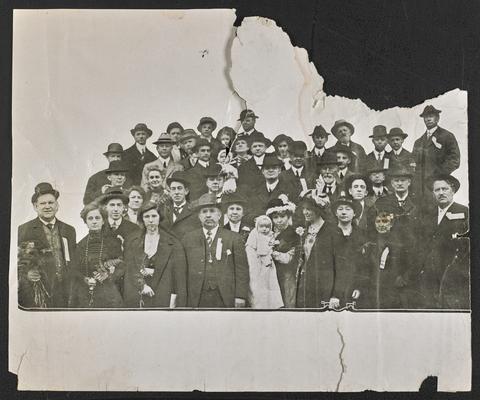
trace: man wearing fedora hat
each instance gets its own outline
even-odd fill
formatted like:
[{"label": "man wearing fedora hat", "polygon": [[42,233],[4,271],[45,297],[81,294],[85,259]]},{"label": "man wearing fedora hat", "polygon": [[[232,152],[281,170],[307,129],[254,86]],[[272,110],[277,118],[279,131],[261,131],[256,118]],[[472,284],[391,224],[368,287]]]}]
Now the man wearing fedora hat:
[{"label": "man wearing fedora hat", "polygon": [[391,192],[388,187],[385,183],[387,170],[380,166],[376,162],[371,164],[367,164],[367,174],[371,188],[371,190],[368,195],[369,201],[373,204],[379,197],[384,197]]},{"label": "man wearing fedora hat", "polygon": [[146,146],[147,139],[152,136],[152,130],[148,128],[145,123],[138,123],[134,128],[130,130],[131,133],[135,142],[132,146],[125,150],[123,154],[123,159],[128,167],[129,171],[128,177],[133,185],[140,185],[141,183],[143,169],[146,164],[156,160],[155,156]]},{"label": "man wearing fedora hat", "polygon": [[469,264],[469,244],[467,235],[469,230],[469,211],[467,207],[454,201],[454,195],[460,187],[460,183],[454,176],[441,174],[431,178],[430,186],[435,200],[435,205],[428,209],[423,215],[421,227],[423,228],[422,243],[423,254],[421,268],[421,288],[425,301],[424,308],[455,308],[470,309],[469,286],[470,281]]},{"label": "man wearing fedora hat", "polygon": [[[98,195],[101,191],[104,186],[111,184],[107,177],[106,170],[101,170],[93,175],[88,179],[83,199],[83,204],[85,205],[93,201]],[[102,154],[108,159],[109,164],[113,161],[121,161],[123,152],[123,147],[118,143],[110,143],[108,146],[107,151]]]},{"label": "man wearing fedora hat", "polygon": [[238,169],[238,182],[239,186],[244,185],[254,187],[261,186],[264,182],[264,178],[261,170],[265,157],[267,148],[271,145],[271,141],[264,136],[262,132],[253,132],[248,138],[249,147],[252,157],[247,161],[241,164]]},{"label": "man wearing fedora hat", "polygon": [[168,193],[171,201],[163,205],[160,213],[163,218],[161,225],[169,232],[180,239],[188,232],[199,227],[200,226],[198,218],[192,211],[187,198],[189,194],[189,184],[186,178],[186,173],[182,171],[177,171],[167,178]]},{"label": "man wearing fedora hat", "polygon": [[220,164],[211,164],[206,170],[204,175],[205,177],[205,192],[206,192],[215,196],[217,200],[217,203],[221,203],[223,194],[223,188],[225,181],[225,172]]},{"label": "man wearing fedora hat", "polygon": [[249,136],[255,132],[257,132],[255,128],[256,120],[260,117],[256,116],[254,111],[249,109],[246,109],[241,111],[238,121],[241,122],[242,129],[238,132],[239,137],[240,136]]},{"label": "man wearing fedora hat", "polygon": [[219,226],[222,216],[221,207],[216,201],[216,196],[209,194],[204,194],[195,202],[194,207],[202,227],[186,233],[182,240],[188,264],[188,278],[187,282],[188,306],[197,308],[228,308],[245,307],[249,286],[249,272],[244,243],[240,235]]},{"label": "man wearing fedora hat", "polygon": [[252,211],[253,215],[260,215],[266,207],[269,201],[282,195],[286,195],[291,201],[298,197],[294,187],[291,186],[291,182],[289,182],[283,177],[281,177],[282,166],[283,162],[273,155],[267,155],[264,159],[261,170],[263,178],[263,183],[259,185],[250,187],[248,198],[252,199]]},{"label": "man wearing fedora hat", "polygon": [[[58,200],[59,192],[53,188],[50,183],[42,182],[37,185],[31,199],[32,205],[38,217],[19,226],[18,231],[18,246],[27,245],[33,247],[39,254],[43,254],[42,260],[36,260],[40,265],[36,268],[29,269],[24,275],[19,272],[19,280],[18,297],[20,305],[26,307],[54,307],[63,308],[68,306],[68,301],[71,289],[71,283],[69,265],[76,246],[76,233],[73,227],[57,219],[56,215],[59,208]],[[35,298],[35,286],[42,287],[46,291],[45,304],[38,304]]]},{"label": "man wearing fedora hat", "polygon": [[187,155],[183,153],[181,148],[179,144],[179,139],[183,133],[184,129],[180,123],[175,121],[168,124],[166,129],[166,133],[169,134],[174,142],[172,150],[171,155],[174,161],[178,163],[180,161]]},{"label": "man wearing fedora hat", "polygon": [[378,166],[382,166],[383,168],[388,169],[389,165],[389,161],[390,153],[385,150],[387,143],[388,145],[387,134],[387,128],[383,125],[378,125],[373,128],[372,135],[369,136],[372,140],[375,149],[366,156],[366,165],[378,164]]},{"label": "man wearing fedora hat", "polygon": [[307,158],[306,163],[309,167],[310,170],[316,170],[317,162],[323,158],[327,151],[325,147],[329,137],[330,133],[326,131],[322,125],[317,125],[314,129],[310,135],[314,143],[314,148],[307,153]]},{"label": "man wearing fedora hat", "polygon": [[217,152],[221,148],[222,144],[217,138],[213,137],[213,133],[217,126],[217,122],[213,118],[209,117],[202,117],[199,122],[197,129],[200,134],[200,138],[204,139],[211,143],[212,147],[212,152]]},{"label": "man wearing fedora hat", "polygon": [[412,153],[407,150],[403,147],[403,143],[405,139],[408,135],[401,128],[395,127],[389,130],[387,137],[390,146],[392,150],[389,155],[390,163],[388,168],[400,168],[402,167],[415,169],[415,162],[413,158]]},{"label": "man wearing fedora hat", "polygon": [[166,179],[174,173],[174,172],[183,170],[183,166],[173,160],[172,151],[175,142],[170,134],[166,133],[162,133],[159,137],[153,144],[155,144],[159,156],[157,159],[149,163],[145,164],[142,174],[142,179],[141,184],[144,189],[148,189],[147,180],[147,176],[148,172],[152,166],[157,166],[161,174],[161,185],[164,190],[167,186]]},{"label": "man wearing fedora hat", "polygon": [[337,138],[337,143],[329,150],[337,151],[338,149],[342,149],[347,148],[353,153],[354,157],[352,161],[351,169],[356,172],[362,172],[365,165],[366,153],[363,147],[359,144],[352,141],[351,138],[355,131],[354,126],[350,123],[344,120],[337,120],[331,129],[331,133]]},{"label": "man wearing fedora hat", "polygon": [[189,184],[190,200],[191,201],[197,200],[202,194],[206,192],[206,188],[205,184],[206,180],[205,174],[212,161],[211,162],[212,148],[212,144],[203,138],[199,138],[193,150],[197,158],[197,161],[193,167],[185,171],[186,176]]},{"label": "man wearing fedora hat", "polygon": [[178,143],[180,147],[182,158],[179,163],[183,168],[184,171],[194,167],[197,161],[197,156],[194,151],[197,141],[199,137],[193,129],[185,129],[178,139]]},{"label": "man wearing fedora hat", "polygon": [[119,187],[112,187],[107,189],[103,196],[99,197],[99,201],[102,205],[107,215],[106,230],[114,236],[119,237],[122,242],[123,243],[129,239],[131,235],[138,233],[139,229],[140,229],[138,225],[129,221],[125,218],[123,218],[124,212],[128,204],[129,200],[125,193]]},{"label": "man wearing fedora hat", "polygon": [[307,164],[306,162],[307,158],[307,145],[302,141],[293,141],[290,146],[290,160],[291,168],[281,172],[280,179],[283,179],[290,187],[294,197],[290,199],[293,203],[297,203],[300,195],[303,191],[307,190],[313,186],[317,177],[316,174],[316,167],[311,169],[311,163]]},{"label": "man wearing fedora hat", "polygon": [[97,191],[93,193],[89,193],[89,198],[92,201],[96,200],[102,196],[109,188],[116,187],[122,190],[128,189],[131,186],[127,179],[128,167],[123,161],[119,160],[115,160],[110,162],[109,166],[104,172],[107,182],[107,183],[100,187]]},{"label": "man wearing fedora hat", "polygon": [[449,175],[459,167],[460,163],[460,153],[458,144],[454,134],[445,129],[438,126],[441,111],[428,104],[420,115],[423,119],[426,127],[426,131],[420,138],[415,141],[413,148],[413,157],[416,163],[415,178],[415,192],[426,200],[431,202],[431,193],[428,187],[428,184],[432,177],[441,174]]}]

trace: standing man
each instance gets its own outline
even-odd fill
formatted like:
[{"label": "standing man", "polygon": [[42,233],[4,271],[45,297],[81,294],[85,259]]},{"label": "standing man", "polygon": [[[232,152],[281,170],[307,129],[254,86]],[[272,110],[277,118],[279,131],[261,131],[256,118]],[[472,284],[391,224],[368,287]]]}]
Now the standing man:
[{"label": "standing man", "polygon": [[94,193],[89,193],[88,198],[92,201],[96,200],[106,192],[110,188],[115,187],[118,189],[123,190],[128,189],[130,185],[127,180],[128,166],[122,161],[115,160],[111,162],[109,166],[104,172],[106,179],[106,183],[102,186]]},{"label": "standing man", "polygon": [[248,109],[246,109],[241,111],[238,121],[240,121],[242,126],[241,130],[238,132],[238,136],[249,136],[255,132],[258,132],[255,128],[256,121],[259,117],[255,115],[255,111]]},{"label": "standing man", "polygon": [[206,193],[200,197],[196,203],[196,209],[202,228],[190,231],[184,236],[182,242],[185,249],[188,265],[188,280],[187,284],[188,298],[188,306],[197,308],[238,308],[245,307],[249,289],[249,272],[244,244],[240,235],[220,227],[219,223],[222,217],[220,205],[216,203],[216,197]]},{"label": "standing man", "polygon": [[349,148],[344,146],[339,147],[335,147],[335,152],[337,157],[338,167],[337,178],[337,182],[342,190],[346,189],[345,188],[345,183],[349,176],[353,175],[355,172],[352,165],[354,165],[355,161],[355,156]]},{"label": "standing man", "polygon": [[113,187],[108,189],[100,200],[101,204],[103,205],[107,215],[106,230],[114,236],[120,236],[122,244],[133,235],[139,232],[140,229],[138,225],[127,220],[128,219],[123,218],[124,212],[128,204],[129,200],[122,190],[115,187]]},{"label": "standing man", "polygon": [[385,150],[387,143],[388,145],[387,134],[387,128],[383,125],[378,125],[373,128],[372,135],[368,136],[371,138],[374,145],[374,150],[367,155],[366,159],[367,165],[376,165],[383,168],[388,169],[389,165],[389,161],[390,153]]},{"label": "standing man", "polygon": [[431,192],[428,188],[428,184],[434,176],[441,174],[449,175],[459,167],[460,163],[460,154],[458,144],[454,134],[438,126],[441,111],[428,104],[420,115],[423,119],[426,127],[426,131],[420,138],[415,141],[413,149],[413,155],[416,164],[415,177],[415,192],[427,201],[431,200]]},{"label": "standing man", "polygon": [[[111,183],[107,178],[105,170],[101,170],[90,177],[88,180],[83,199],[83,204],[85,205],[95,200],[98,193],[101,193],[102,187]],[[110,143],[108,146],[107,151],[103,153],[107,159],[110,164],[113,161],[121,161],[123,152],[123,147],[118,143]]]},{"label": "standing man", "polygon": [[217,139],[213,137],[213,133],[217,126],[217,122],[213,118],[209,117],[202,117],[197,127],[200,134],[200,138],[204,139],[210,143],[212,147],[212,152],[219,152],[222,147],[222,143]]},{"label": "standing man", "polygon": [[314,143],[314,146],[312,150],[308,152],[307,159],[307,164],[310,170],[315,170],[317,165],[323,158],[325,154],[326,150],[325,146],[328,140],[330,133],[326,131],[322,125],[317,125],[314,129],[312,133],[308,136],[311,136]]},{"label": "standing man", "polygon": [[197,141],[199,137],[193,129],[185,129],[178,139],[178,143],[182,154],[182,159],[179,163],[183,168],[184,171],[194,167],[196,164],[198,158],[196,153],[194,151]]},{"label": "standing man", "polygon": [[423,257],[421,271],[421,290],[425,301],[424,308],[465,309],[470,309],[470,298],[469,285],[470,281],[469,260],[469,240],[464,238],[469,230],[469,209],[465,206],[454,202],[454,195],[460,187],[459,181],[451,175],[439,175],[433,178],[432,189],[436,205],[424,214],[422,225],[424,232],[422,239]]},{"label": "standing man", "polygon": [[206,191],[205,186],[206,176],[205,178],[206,171],[209,166],[212,152],[212,144],[206,140],[199,138],[193,150],[197,157],[197,161],[194,167],[190,168],[186,172],[187,179],[189,183],[190,201],[197,200]]},{"label": "standing man", "polygon": [[145,165],[155,160],[155,156],[146,146],[147,139],[151,137],[152,132],[145,123],[139,123],[130,131],[135,141],[134,145],[125,150],[123,154],[123,161],[127,164],[129,171],[128,175],[132,185],[141,185],[142,172]]},{"label": "standing man", "polygon": [[180,239],[188,232],[199,227],[200,226],[197,215],[194,214],[190,208],[190,203],[186,200],[189,193],[188,182],[184,171],[176,171],[167,180],[168,191],[171,201],[164,205],[161,211],[161,215],[163,219],[161,224],[166,230],[175,236]]},{"label": "standing man", "polygon": [[403,148],[403,143],[408,134],[404,133],[402,129],[394,127],[390,130],[387,136],[389,144],[392,149],[390,153],[390,164],[388,168],[396,169],[399,168],[411,168],[413,171],[415,168],[415,162],[413,158],[412,153]]},{"label": "standing man", "polygon": [[[238,186],[244,185],[253,188],[260,186],[264,183],[264,178],[262,172],[261,172],[267,148],[271,145],[271,141],[264,136],[262,132],[253,132],[248,138],[250,153],[254,156],[239,166],[238,171]],[[282,161],[281,166],[284,165]]]},{"label": "standing man", "polygon": [[39,258],[35,260],[26,268],[19,268],[19,284],[18,293],[19,305],[26,307],[38,307],[43,308],[47,307],[62,308],[68,307],[68,301],[71,289],[71,283],[69,275],[69,264],[73,256],[76,245],[76,233],[73,227],[57,219],[56,215],[59,208],[58,200],[59,192],[49,183],[44,182],[37,185],[31,199],[37,218],[20,225],[18,229],[18,246],[23,247],[29,247],[34,249]]},{"label": "standing man", "polygon": [[174,161],[178,162],[186,156],[186,155],[182,153],[182,150],[179,144],[179,139],[183,133],[184,130],[182,126],[179,122],[173,122],[168,125],[166,129],[166,133],[169,134],[174,142],[171,154]]},{"label": "standing man", "polygon": [[166,179],[176,171],[180,171],[184,169],[181,165],[174,161],[172,154],[173,147],[175,142],[170,134],[166,133],[162,133],[159,137],[153,144],[155,144],[159,156],[157,159],[149,163],[145,164],[142,174],[142,179],[141,183],[143,188],[146,190],[148,189],[147,180],[147,174],[152,166],[158,166],[161,176],[161,185],[164,190],[167,186]]},{"label": "standing man", "polygon": [[361,172],[365,166],[366,154],[364,148],[360,145],[350,140],[355,131],[354,126],[350,123],[344,120],[337,120],[334,125],[331,129],[332,134],[337,138],[337,142],[330,150],[336,151],[339,149],[345,149],[350,150],[354,157],[352,161],[351,169],[356,172]]}]

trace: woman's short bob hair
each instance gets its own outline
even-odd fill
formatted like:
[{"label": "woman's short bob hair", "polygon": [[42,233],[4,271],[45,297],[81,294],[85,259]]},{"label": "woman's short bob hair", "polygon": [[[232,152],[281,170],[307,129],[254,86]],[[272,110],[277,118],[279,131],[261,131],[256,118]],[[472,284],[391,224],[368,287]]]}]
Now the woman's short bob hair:
[{"label": "woman's short bob hair", "polygon": [[145,191],[141,186],[135,185],[134,185],[127,190],[125,194],[129,197],[131,193],[135,191],[139,193],[143,200],[144,202],[146,197],[146,193]]},{"label": "woman's short bob hair", "polygon": [[80,216],[85,223],[88,215],[91,211],[98,210],[99,210],[100,213],[104,221],[106,220],[107,216],[106,217],[106,212],[103,206],[96,201],[94,201],[84,206],[80,213]]}]

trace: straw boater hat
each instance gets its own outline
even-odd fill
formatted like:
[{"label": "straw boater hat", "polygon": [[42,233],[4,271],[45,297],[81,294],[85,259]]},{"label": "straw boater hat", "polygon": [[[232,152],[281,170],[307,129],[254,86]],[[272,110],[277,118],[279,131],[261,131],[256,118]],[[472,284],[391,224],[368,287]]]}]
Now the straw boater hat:
[{"label": "straw boater hat", "polygon": [[134,128],[130,130],[130,131],[133,136],[136,132],[141,131],[142,131],[146,132],[148,137],[150,137],[152,134],[153,133],[151,129],[149,129],[145,123],[138,123]]},{"label": "straw boater hat", "polygon": [[52,194],[57,200],[59,196],[59,192],[53,188],[51,184],[46,182],[42,182],[42,183],[37,184],[34,190],[34,194],[32,195],[31,202],[34,203],[36,202],[38,198],[42,195],[48,194]]},{"label": "straw boater hat", "polygon": [[285,203],[282,199],[278,198],[273,198],[275,199],[270,200],[267,205],[267,209],[265,213],[265,215],[269,216],[274,213],[279,212],[285,212],[291,214],[295,212],[296,208],[295,204],[289,201]]}]

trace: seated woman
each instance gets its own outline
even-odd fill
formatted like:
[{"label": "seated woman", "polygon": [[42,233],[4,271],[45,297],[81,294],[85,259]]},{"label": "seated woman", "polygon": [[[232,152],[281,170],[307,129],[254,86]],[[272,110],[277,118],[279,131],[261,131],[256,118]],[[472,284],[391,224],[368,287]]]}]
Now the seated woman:
[{"label": "seated woman", "polygon": [[276,136],[272,143],[272,144],[275,149],[275,153],[280,160],[284,163],[284,170],[288,170],[291,166],[290,161],[290,157],[289,148],[293,141],[291,138],[283,134],[279,134],[281,135]]},{"label": "seated woman", "polygon": [[299,248],[301,252],[299,263],[299,278],[297,294],[297,307],[302,308],[320,308],[330,304],[331,307],[335,306],[335,302],[332,298],[334,282],[334,248],[333,235],[334,227],[325,218],[326,210],[317,203],[317,200],[312,197],[305,197],[301,203],[302,211],[305,221],[306,226],[297,228],[297,233],[300,237],[301,241]]},{"label": "seated woman", "polygon": [[134,223],[140,224],[139,223],[137,216],[140,209],[144,201],[146,196],[146,192],[144,190],[141,186],[132,186],[126,193],[129,199],[129,201],[125,216],[126,219]]},{"label": "seated woman", "polygon": [[335,276],[334,287],[332,296],[335,300],[333,304],[343,308],[348,302],[357,301],[361,295],[366,295],[360,288],[367,287],[365,280],[369,278],[364,274],[363,267],[362,247],[366,241],[366,233],[353,221],[361,212],[361,207],[358,202],[346,197],[341,197],[332,204],[332,211],[337,220],[337,227],[334,238]]},{"label": "seated woman", "polygon": [[72,274],[72,289],[69,302],[71,307],[86,308],[102,308],[123,307],[122,297],[116,283],[120,280],[124,273],[123,255],[120,240],[108,233],[103,228],[106,217],[100,206],[94,202],[85,206],[80,215],[90,232],[78,243],[70,265],[70,270]]},{"label": "seated woman", "polygon": [[147,180],[146,184],[147,188],[145,197],[144,202],[150,202],[154,203],[158,205],[164,204],[168,197],[163,188],[161,184],[162,180],[162,172],[157,165],[152,165],[147,167]]},{"label": "seated woman", "polygon": [[296,207],[293,203],[279,199],[272,199],[267,206],[266,215],[270,217],[273,223],[273,229],[275,240],[272,256],[276,265],[277,278],[279,283],[285,308],[294,308],[296,299],[297,281],[298,255],[295,250],[299,243],[299,238],[292,226],[292,217]]},{"label": "seated woman", "polygon": [[186,289],[187,269],[184,249],[178,240],[171,234],[159,227],[160,215],[156,204],[147,202],[142,207],[138,216],[143,225],[143,230],[126,243],[125,252],[125,260],[127,267],[125,275],[124,297],[126,306],[131,308],[148,307],[160,307],[165,308],[186,307]]}]

